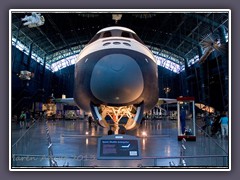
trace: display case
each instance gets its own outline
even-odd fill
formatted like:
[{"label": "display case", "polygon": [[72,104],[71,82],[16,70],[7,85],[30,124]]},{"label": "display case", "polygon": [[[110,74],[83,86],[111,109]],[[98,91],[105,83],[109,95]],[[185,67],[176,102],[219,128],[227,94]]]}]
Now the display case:
[{"label": "display case", "polygon": [[195,141],[196,139],[196,128],[195,109],[195,101],[194,97],[181,97],[177,98],[177,105],[178,119],[177,117],[178,123],[178,140],[182,140],[184,138],[187,140]]}]

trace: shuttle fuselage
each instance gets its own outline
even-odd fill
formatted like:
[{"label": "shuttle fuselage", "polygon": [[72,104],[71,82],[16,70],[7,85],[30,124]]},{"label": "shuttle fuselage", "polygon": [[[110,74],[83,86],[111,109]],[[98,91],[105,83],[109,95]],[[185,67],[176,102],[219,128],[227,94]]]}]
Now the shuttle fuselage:
[{"label": "shuttle fuselage", "polygon": [[108,115],[113,118],[113,121],[118,123],[123,116],[129,118],[125,125],[125,129],[132,129],[140,123],[144,111],[148,111],[154,107],[158,100],[158,76],[157,65],[153,55],[149,49],[147,48],[133,31],[127,28],[119,27],[109,27],[99,31],[82,51],[79,55],[75,65],[74,98],[75,101],[78,106],[85,111],[91,111],[94,117],[99,123],[101,125],[106,127],[108,124],[105,118]]}]

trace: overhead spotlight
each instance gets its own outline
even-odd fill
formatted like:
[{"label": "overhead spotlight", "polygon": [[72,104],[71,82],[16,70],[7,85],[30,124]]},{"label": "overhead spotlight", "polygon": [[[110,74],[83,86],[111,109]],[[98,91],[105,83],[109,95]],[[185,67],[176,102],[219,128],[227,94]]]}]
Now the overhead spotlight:
[{"label": "overhead spotlight", "polygon": [[112,19],[115,20],[116,25],[118,21],[121,20],[122,16],[122,14],[112,14]]},{"label": "overhead spotlight", "polygon": [[85,134],[88,135],[89,135],[89,134],[88,130]]},{"label": "overhead spotlight", "polygon": [[23,25],[26,26],[27,24],[29,28],[37,27],[43,25],[45,21],[44,17],[39,13],[33,12],[32,11],[32,15],[28,16],[27,15],[23,18],[20,20],[25,21]]}]

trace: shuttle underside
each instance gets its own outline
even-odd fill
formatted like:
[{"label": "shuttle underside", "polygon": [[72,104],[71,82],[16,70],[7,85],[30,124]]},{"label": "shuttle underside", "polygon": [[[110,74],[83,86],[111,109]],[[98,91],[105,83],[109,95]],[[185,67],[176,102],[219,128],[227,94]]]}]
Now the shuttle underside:
[{"label": "shuttle underside", "polygon": [[153,108],[158,99],[158,75],[157,66],[155,62],[147,56],[139,52],[127,49],[120,49],[117,48],[113,49],[106,49],[91,53],[79,60],[75,66],[75,82],[74,97],[75,101],[80,108],[87,112],[91,111],[94,117],[101,126],[108,127],[109,123],[104,119],[108,115],[115,121],[119,122],[120,119],[124,117],[128,119],[124,125],[126,129],[134,129],[141,121],[143,113]]}]

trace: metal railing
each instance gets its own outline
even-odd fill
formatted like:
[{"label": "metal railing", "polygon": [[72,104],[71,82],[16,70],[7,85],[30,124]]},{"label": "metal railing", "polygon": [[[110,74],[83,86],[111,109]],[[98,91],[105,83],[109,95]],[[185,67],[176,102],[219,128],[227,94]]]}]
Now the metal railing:
[{"label": "metal railing", "polygon": [[[179,144],[180,148],[179,156],[146,156],[139,160],[123,160],[120,164],[118,160],[97,160],[96,154],[89,155],[63,156],[54,156],[53,149],[53,145],[48,127],[48,121],[44,118],[45,128],[46,130],[48,154],[46,155],[31,155],[23,154],[16,152],[12,151],[12,161],[15,161],[14,167],[22,167],[22,164],[26,165],[30,160],[34,160],[34,165],[29,163],[28,167],[47,167],[45,168],[54,167],[69,167],[67,168],[75,167],[84,168],[82,167],[98,168],[107,167],[112,168],[116,167],[115,165],[119,163],[119,169],[122,167],[126,168],[129,164],[129,167],[140,168],[150,167],[159,168],[181,168],[198,167],[229,168],[229,157],[227,152],[212,138],[211,138],[220,148],[223,154],[217,155],[212,155],[209,151],[209,155],[192,155],[186,150],[191,150],[191,148],[187,147],[186,139],[182,139],[181,143]],[[12,145],[12,149],[17,146],[17,145],[26,134],[30,130],[34,124],[33,123],[27,131]],[[18,163],[17,159],[21,159],[22,163]]]},{"label": "metal railing", "polygon": [[[21,165],[25,163],[23,162],[28,162],[30,165],[30,167],[32,163],[29,162],[32,162],[39,163],[40,166],[42,166],[46,165],[45,160],[48,159],[50,168],[51,167],[57,167],[58,165],[57,161],[53,158],[55,158],[53,152],[53,146],[47,123],[48,123],[46,119],[44,117],[45,128],[46,132],[47,142],[48,155],[38,155],[24,154],[20,154],[18,153],[19,149],[18,145],[26,136],[31,128],[36,125],[36,121],[37,123],[40,119],[37,120],[24,132],[23,133],[11,147],[12,157],[11,156],[12,162],[12,167],[16,166],[20,163]],[[34,164],[33,166],[35,166]]]},{"label": "metal railing", "polygon": [[57,161],[54,159],[53,151],[52,144],[53,146],[51,139],[51,138],[48,127],[47,123],[48,123],[47,119],[45,117],[44,122],[45,120],[46,135],[48,143],[48,153],[49,163],[50,167],[57,167],[58,165]]},{"label": "metal railing", "polygon": [[[185,154],[186,148],[185,144],[186,140],[184,137],[181,142],[183,143],[181,143],[180,152],[180,157],[178,166],[186,166],[186,162],[184,158]],[[170,167],[176,166],[174,162],[172,161],[170,161],[169,164]]]},{"label": "metal railing", "polygon": [[[125,165],[119,166],[118,168],[124,167],[125,169],[130,164],[129,168],[134,167],[143,168],[147,167],[160,168],[165,168],[163,167],[170,168],[168,167],[175,168],[180,168],[199,167],[228,168],[228,155],[197,155],[195,156],[173,156],[161,157],[157,156],[149,157],[144,157],[140,160],[123,160]],[[98,160],[94,157],[85,157],[80,155],[78,156],[51,156],[51,158],[47,157],[44,155],[33,155],[17,154],[13,154],[13,159],[25,159],[25,161],[33,160],[37,162],[37,160],[41,161],[45,160],[47,162],[44,164],[48,164],[47,161],[49,161],[51,165],[45,165],[44,167],[51,167],[58,168],[66,167],[70,168],[72,167],[76,168],[77,167],[81,168],[85,167],[96,168],[102,168],[106,167],[113,168],[117,166],[111,165],[120,160]],[[190,159],[194,159],[197,163],[190,163]],[[182,160],[189,162],[184,164]],[[176,160],[180,162],[176,166]],[[57,166],[62,162],[63,166]],[[164,165],[160,162],[164,161]],[[204,161],[201,163],[201,159]],[[32,167],[38,167],[37,165]],[[42,165],[38,166],[43,167]],[[177,159],[174,161],[172,160]]]}]

